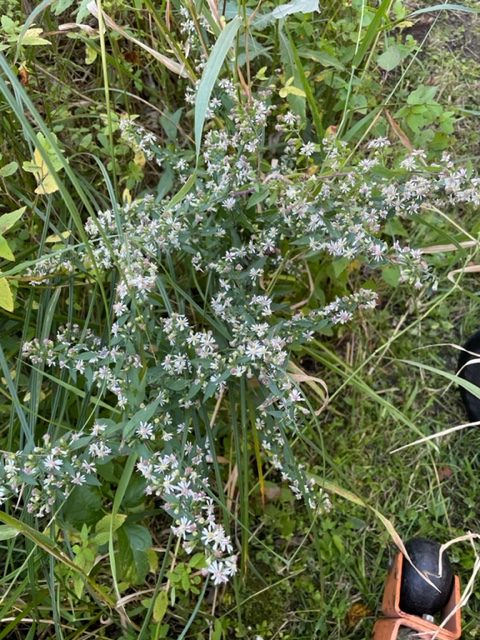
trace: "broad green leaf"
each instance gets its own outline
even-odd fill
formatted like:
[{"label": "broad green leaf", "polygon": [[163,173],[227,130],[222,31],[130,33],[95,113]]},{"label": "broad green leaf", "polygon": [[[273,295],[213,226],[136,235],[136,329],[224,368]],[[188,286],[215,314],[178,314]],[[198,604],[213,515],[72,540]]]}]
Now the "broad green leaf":
[{"label": "broad green leaf", "polygon": [[0,216],[0,235],[2,235],[14,225],[18,221],[25,211],[27,207],[21,207],[21,208],[9,213]]},{"label": "broad green leaf", "polygon": [[132,546],[129,534],[126,527],[122,527],[118,532],[118,550],[115,554],[115,572],[116,578],[120,581],[126,581],[131,584],[141,584],[144,580],[150,569],[147,551],[140,549],[136,549]]},{"label": "broad green leaf", "polygon": [[152,548],[148,549],[147,548],[146,555],[148,560],[149,568],[150,573],[156,573],[158,570],[159,561],[157,552]]},{"label": "broad green leaf", "polygon": [[0,236],[0,258],[7,260],[13,261],[14,260],[14,256],[6,239],[2,236]]},{"label": "broad green leaf", "polygon": [[189,567],[191,567],[197,569],[205,568],[207,563],[206,561],[205,554],[203,553],[197,553],[192,556],[188,563]]},{"label": "broad green leaf", "polygon": [[85,43],[85,64],[90,65],[94,63],[97,58],[98,54],[97,49],[91,46],[87,43]]},{"label": "broad green leaf", "polygon": [[301,89],[293,85],[289,85],[284,87],[279,90],[279,96],[283,98],[287,97],[289,95],[293,95],[305,98],[306,96],[305,92]]},{"label": "broad green leaf", "polygon": [[17,171],[19,166],[17,162],[14,161],[7,164],[0,168],[0,177],[6,178],[12,175]]},{"label": "broad green leaf", "polygon": [[195,106],[194,124],[196,151],[197,158],[199,157],[201,145],[202,134],[207,111],[212,91],[228,52],[241,25],[242,21],[240,16],[236,16],[222,31],[209,57],[204,69],[200,82],[197,94]]},{"label": "broad green leaf", "polygon": [[82,0],[79,7],[76,18],[76,23],[78,24],[82,23],[83,20],[90,15],[90,11],[88,7],[89,4],[91,0]]},{"label": "broad green leaf", "polygon": [[46,238],[45,242],[50,244],[62,242],[62,241],[67,239],[71,236],[71,231],[67,230],[66,231],[59,233],[61,234],[56,234],[50,235]]},{"label": "broad green leaf", "polygon": [[217,618],[216,620],[215,620],[213,633],[211,637],[211,640],[222,640],[223,628],[221,620]]},{"label": "broad green leaf", "polygon": [[1,16],[0,23],[3,31],[7,33],[14,34],[16,33],[17,29],[15,22],[8,16],[5,14]]},{"label": "broad green leaf", "polygon": [[106,514],[97,524],[95,528],[96,533],[109,532],[111,527],[114,532],[121,527],[126,520],[127,516],[123,514],[116,514],[112,519],[112,514]]},{"label": "broad green leaf", "polygon": [[14,309],[14,304],[13,295],[10,287],[6,278],[0,278],[0,307],[12,313]]},{"label": "broad green leaf", "polygon": [[73,582],[73,586],[74,592],[77,598],[80,599],[82,598],[84,590],[84,582],[82,578],[77,576],[78,577],[74,577]]},{"label": "broad green leaf", "polygon": [[179,108],[173,113],[165,112],[164,115],[160,116],[160,122],[166,134],[168,139],[172,141],[177,137],[178,132],[178,128],[183,111],[183,108]]},{"label": "broad green leaf", "polygon": [[93,525],[100,519],[102,512],[102,502],[99,490],[90,486],[84,485],[74,489],[64,505],[62,512],[62,516],[65,521],[79,529],[82,525]]},{"label": "broad green leaf", "polygon": [[75,0],[58,0],[54,5],[52,9],[55,15],[59,15],[68,9],[73,3],[74,5]]},{"label": "broad green leaf", "polygon": [[137,524],[127,524],[124,526],[124,530],[128,537],[131,548],[135,550],[145,551],[152,547],[152,540],[151,535],[149,531],[145,526]]},{"label": "broad green leaf", "polygon": [[434,86],[420,85],[412,92],[411,92],[407,98],[407,104],[412,105],[422,105],[429,104],[436,101],[434,99],[439,87]]},{"label": "broad green leaf", "polygon": [[32,163],[23,163],[23,168],[27,171],[33,172],[38,184],[37,188],[35,189],[35,193],[44,195],[53,193],[57,191],[59,187],[53,175],[50,173],[48,168],[41,155],[40,151],[37,148],[34,153],[34,159]]},{"label": "broad green leaf", "polygon": [[351,262],[352,261],[347,258],[341,258],[337,259],[332,262],[333,273],[334,271],[335,278],[339,278],[339,276],[343,273],[344,273],[347,268],[351,263]]},{"label": "broad green leaf", "polygon": [[380,67],[386,71],[390,71],[397,67],[401,63],[402,59],[402,53],[400,49],[397,45],[392,45],[385,50],[377,59],[377,63]]},{"label": "broad green leaf", "polygon": [[2,541],[10,539],[16,537],[19,533],[19,531],[14,527],[7,525],[0,525],[0,541]]},{"label": "broad green leaf", "polygon": [[[42,156],[42,152],[47,154],[49,159],[53,166],[54,170],[58,172],[63,166],[62,159],[58,157],[58,153],[49,143],[43,134],[39,133],[37,138],[43,152],[37,147],[34,152],[33,161],[27,161],[22,164],[24,170],[33,173],[38,185],[34,192],[38,194],[50,194],[56,192],[59,188],[54,176],[50,172]],[[52,135],[56,141],[56,137],[53,133]]]},{"label": "broad green leaf", "polygon": [[31,28],[26,31],[23,36],[20,42],[21,46],[30,46],[47,45],[51,45],[50,41],[49,41],[44,38],[40,37],[40,34],[44,32],[42,28]]},{"label": "broad green leaf", "polygon": [[397,287],[399,283],[401,274],[400,273],[400,268],[394,265],[389,266],[385,266],[382,270],[382,276],[386,283],[393,287]]},{"label": "broad green leaf", "polygon": [[160,623],[163,619],[167,610],[168,604],[168,595],[165,590],[161,590],[155,599],[155,602],[153,608],[153,619],[155,623]]},{"label": "broad green leaf", "polygon": [[107,544],[110,540],[110,533],[108,532],[102,532],[95,534],[92,538],[93,542],[97,545],[99,546]]}]

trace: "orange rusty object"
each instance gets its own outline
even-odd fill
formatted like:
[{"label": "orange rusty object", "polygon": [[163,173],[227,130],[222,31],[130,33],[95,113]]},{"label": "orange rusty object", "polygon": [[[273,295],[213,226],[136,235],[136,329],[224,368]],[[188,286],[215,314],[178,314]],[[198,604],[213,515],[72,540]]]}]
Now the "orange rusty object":
[{"label": "orange rusty object", "polygon": [[441,627],[421,617],[403,612],[400,608],[400,595],[404,557],[402,553],[398,553],[387,577],[382,604],[382,612],[385,618],[377,621],[373,631],[373,640],[397,640],[399,633],[402,628],[422,633],[417,637],[427,640],[434,638],[438,640],[458,640],[461,636],[461,615],[459,606],[460,598],[460,584],[458,576],[454,576],[454,582],[451,597],[442,612],[442,620],[452,614],[448,621]]}]

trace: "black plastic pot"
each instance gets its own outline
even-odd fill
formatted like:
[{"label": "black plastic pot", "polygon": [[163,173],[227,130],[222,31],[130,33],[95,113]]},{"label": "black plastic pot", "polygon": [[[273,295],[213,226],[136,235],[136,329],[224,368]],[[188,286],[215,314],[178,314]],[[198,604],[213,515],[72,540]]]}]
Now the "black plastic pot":
[{"label": "black plastic pot", "polygon": [[439,557],[440,545],[436,542],[422,538],[414,538],[407,542],[405,546],[410,558],[417,569],[426,575],[436,589],[427,582],[406,559],[403,563],[402,578],[400,596],[400,609],[406,613],[421,616],[425,614],[434,615],[440,612],[446,605],[451,595],[453,586],[453,574],[449,559],[445,553],[442,554],[442,567],[439,566]]},{"label": "black plastic pot", "polygon": [[[464,346],[465,351],[461,351],[458,363],[458,375],[467,381],[472,383],[480,388],[480,330],[473,335],[469,339]],[[469,420],[473,422],[480,421],[480,399],[475,396],[461,386],[460,390],[462,398]],[[468,363],[476,360],[477,358],[479,362]]]}]

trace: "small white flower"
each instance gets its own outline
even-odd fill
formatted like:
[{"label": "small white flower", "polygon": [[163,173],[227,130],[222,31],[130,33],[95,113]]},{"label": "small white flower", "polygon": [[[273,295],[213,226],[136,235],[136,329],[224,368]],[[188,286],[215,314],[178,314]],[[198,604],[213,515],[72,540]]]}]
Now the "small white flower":
[{"label": "small white flower", "polygon": [[44,460],[44,465],[47,470],[52,471],[58,471],[63,465],[63,461],[54,457],[53,455],[47,455],[45,459]]},{"label": "small white flower", "polygon": [[218,585],[223,584],[228,582],[229,576],[228,570],[223,562],[215,560],[208,566],[208,573],[212,575],[214,585]]},{"label": "small white flower", "polygon": [[317,146],[314,142],[309,142],[301,146],[300,153],[303,155],[307,157],[311,157],[316,151],[317,150]]},{"label": "small white flower", "polygon": [[153,430],[154,428],[152,424],[144,421],[141,421],[135,433],[141,439],[154,439],[154,435]]}]

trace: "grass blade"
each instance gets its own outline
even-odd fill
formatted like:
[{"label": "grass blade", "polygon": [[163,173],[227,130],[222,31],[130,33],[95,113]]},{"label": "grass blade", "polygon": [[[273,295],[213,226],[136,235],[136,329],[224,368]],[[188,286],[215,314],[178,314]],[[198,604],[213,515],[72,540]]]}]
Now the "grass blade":
[{"label": "grass blade", "polygon": [[210,97],[214,86],[228,52],[241,25],[242,19],[238,15],[225,27],[218,39],[214,47],[204,69],[198,90],[195,108],[195,123],[194,128],[195,134],[196,154],[197,160],[200,152],[202,134]]},{"label": "grass blade", "polygon": [[298,52],[290,33],[286,30],[287,35],[297,70],[299,76],[305,93],[307,102],[309,106],[317,135],[317,141],[320,143],[323,139],[325,131],[322,122],[322,118],[317,105],[317,101],[307,78]]},{"label": "grass blade", "polygon": [[460,11],[460,12],[477,14],[480,13],[480,9],[473,8],[458,4],[447,3],[445,4],[440,4],[429,7],[422,8],[415,11],[408,15],[408,18],[415,17],[427,13],[442,11]]},{"label": "grass blade", "polygon": [[442,370],[435,367],[418,362],[409,360],[400,360],[400,362],[437,374],[459,385],[464,388],[473,395],[478,398],[480,398],[480,387],[479,387],[457,375]]},{"label": "grass blade", "polygon": [[381,29],[381,24],[383,20],[387,15],[393,0],[383,0],[376,12],[362,40],[351,65],[355,68],[358,68],[367,52],[370,48],[372,44],[376,39]]}]

